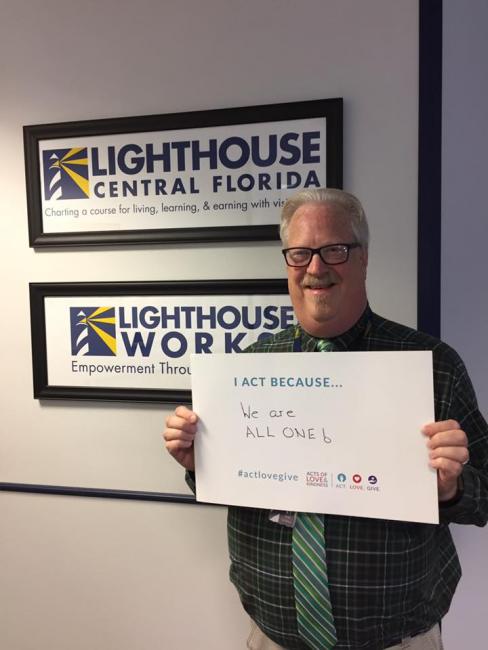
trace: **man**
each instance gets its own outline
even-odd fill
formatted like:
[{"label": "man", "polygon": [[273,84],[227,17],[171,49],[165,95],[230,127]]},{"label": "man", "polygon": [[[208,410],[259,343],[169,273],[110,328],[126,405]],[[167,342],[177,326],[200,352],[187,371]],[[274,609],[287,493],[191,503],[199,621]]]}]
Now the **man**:
[{"label": "man", "polygon": [[[327,644],[309,642],[298,621],[294,576],[294,531],[286,517],[272,521],[268,510],[229,507],[228,530],[231,561],[230,576],[254,625],[248,645],[252,650],[327,648],[378,650],[385,648],[442,648],[438,623],[447,611],[460,576],[460,567],[448,526],[450,522],[483,526],[488,520],[488,426],[479,411],[467,372],[456,351],[433,337],[381,318],[370,310],[365,289],[368,257],[368,225],[361,205],[355,197],[339,190],[322,189],[301,191],[289,199],[283,208],[281,230],[290,294],[298,324],[248,348],[254,352],[317,351],[324,340],[337,351],[404,350],[433,350],[436,423],[425,424],[421,432],[412,431],[412,435],[425,435],[427,463],[437,470],[440,519],[439,526],[354,517],[324,516],[326,559],[323,582],[328,584],[336,636]],[[194,478],[193,441],[198,429],[198,415],[181,405],[168,419],[164,435],[168,451],[188,470],[190,484]]]}]

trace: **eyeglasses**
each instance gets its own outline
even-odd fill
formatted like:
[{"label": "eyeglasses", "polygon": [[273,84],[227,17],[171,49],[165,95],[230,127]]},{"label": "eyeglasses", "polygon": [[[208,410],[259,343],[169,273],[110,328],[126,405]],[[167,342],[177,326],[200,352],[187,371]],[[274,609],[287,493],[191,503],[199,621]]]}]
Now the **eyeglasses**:
[{"label": "eyeglasses", "polygon": [[328,265],[337,265],[347,262],[350,249],[361,247],[361,244],[357,242],[351,243],[341,243],[323,246],[318,248],[298,247],[287,248],[282,250],[287,265],[293,267],[304,267],[309,265],[314,255],[318,254],[321,260]]}]

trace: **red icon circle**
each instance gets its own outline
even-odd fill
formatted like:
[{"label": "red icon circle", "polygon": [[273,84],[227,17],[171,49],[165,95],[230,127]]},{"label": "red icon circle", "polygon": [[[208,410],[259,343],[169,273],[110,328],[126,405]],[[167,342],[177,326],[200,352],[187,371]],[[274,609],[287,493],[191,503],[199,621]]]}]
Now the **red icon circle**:
[{"label": "red icon circle", "polygon": [[358,484],[359,483],[363,480],[362,479],[361,475],[358,474],[354,474],[352,478],[353,482]]}]

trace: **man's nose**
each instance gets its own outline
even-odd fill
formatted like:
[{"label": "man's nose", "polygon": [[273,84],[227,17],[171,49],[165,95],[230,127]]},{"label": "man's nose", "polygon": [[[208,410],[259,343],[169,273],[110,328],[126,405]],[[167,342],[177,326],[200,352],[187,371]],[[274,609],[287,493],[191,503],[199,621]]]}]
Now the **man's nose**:
[{"label": "man's nose", "polygon": [[307,267],[307,272],[313,275],[319,274],[329,266],[323,261],[318,252],[315,252],[312,257]]}]

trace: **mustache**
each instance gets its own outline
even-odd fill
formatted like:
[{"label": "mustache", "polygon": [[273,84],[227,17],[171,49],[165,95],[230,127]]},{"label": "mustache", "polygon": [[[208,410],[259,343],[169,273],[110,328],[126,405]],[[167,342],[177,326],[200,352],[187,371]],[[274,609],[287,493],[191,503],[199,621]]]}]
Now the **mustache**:
[{"label": "mustache", "polygon": [[328,273],[321,276],[315,276],[307,274],[304,276],[301,282],[301,286],[308,288],[318,288],[327,287],[337,282],[337,279],[333,273]]}]

